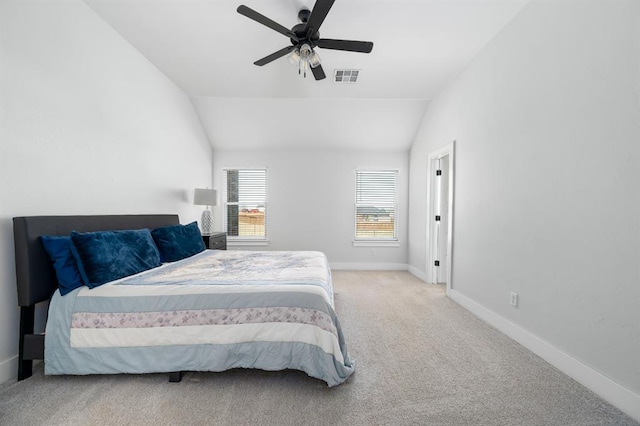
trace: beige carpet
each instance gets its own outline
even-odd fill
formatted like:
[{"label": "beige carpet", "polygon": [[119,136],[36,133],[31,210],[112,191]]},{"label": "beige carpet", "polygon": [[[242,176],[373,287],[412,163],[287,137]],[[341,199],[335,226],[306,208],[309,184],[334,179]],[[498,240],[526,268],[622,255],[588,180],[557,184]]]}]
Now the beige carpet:
[{"label": "beige carpet", "polygon": [[333,271],[337,311],[342,323],[351,355],[357,362],[356,373],[343,385],[333,388],[298,371],[270,372],[251,370],[236,370],[223,373],[187,373],[181,383],[167,383],[167,375],[63,377],[43,377],[41,367],[29,380],[0,384],[0,425],[155,425],[159,424],[240,425],[589,425],[638,425],[633,420],[510,339],[485,324],[447,298],[442,287],[425,284],[406,272],[365,272]]}]

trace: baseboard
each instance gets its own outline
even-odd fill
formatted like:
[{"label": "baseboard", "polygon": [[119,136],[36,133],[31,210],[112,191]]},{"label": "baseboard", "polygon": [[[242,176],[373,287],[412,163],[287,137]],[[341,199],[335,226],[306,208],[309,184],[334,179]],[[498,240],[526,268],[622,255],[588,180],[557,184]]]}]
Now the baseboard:
[{"label": "baseboard", "polygon": [[397,263],[380,263],[366,262],[364,263],[330,263],[329,265],[332,270],[396,270],[400,270],[405,271],[409,268],[407,264]]},{"label": "baseboard", "polygon": [[617,383],[535,335],[513,323],[458,292],[452,289],[450,293],[451,299],[475,315],[525,347],[592,391],[636,420],[640,422],[640,396]]},{"label": "baseboard", "polygon": [[18,362],[18,357],[17,355],[4,361],[0,362],[0,384],[5,382],[17,378]]},{"label": "baseboard", "polygon": [[409,264],[408,269],[408,270],[411,274],[425,282],[427,282],[427,277],[426,272],[420,270],[410,265]]}]

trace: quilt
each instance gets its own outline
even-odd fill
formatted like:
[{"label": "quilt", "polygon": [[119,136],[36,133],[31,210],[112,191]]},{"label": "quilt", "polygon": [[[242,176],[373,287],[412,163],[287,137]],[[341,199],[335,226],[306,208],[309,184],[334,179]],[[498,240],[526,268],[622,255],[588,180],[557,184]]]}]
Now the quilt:
[{"label": "quilt", "polygon": [[189,371],[222,371],[234,368],[255,368],[267,370],[297,369],[334,386],[344,382],[353,372],[355,367],[349,356],[339,321],[334,310],[331,276],[324,253],[319,252],[275,252],[207,250],[192,257],[91,289],[84,287],[62,297],[57,291],[51,301],[45,336],[45,374],[102,374]]}]

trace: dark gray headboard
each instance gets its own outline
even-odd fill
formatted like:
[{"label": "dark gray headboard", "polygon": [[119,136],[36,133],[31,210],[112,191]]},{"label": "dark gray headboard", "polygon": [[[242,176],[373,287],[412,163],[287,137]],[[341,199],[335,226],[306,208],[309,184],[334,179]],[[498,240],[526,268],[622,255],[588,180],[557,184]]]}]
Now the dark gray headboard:
[{"label": "dark gray headboard", "polygon": [[41,216],[19,217],[13,219],[18,301],[19,306],[30,306],[49,299],[57,287],[57,282],[51,262],[38,238],[43,235],[60,236],[70,235],[71,231],[85,232],[96,231],[151,228],[179,224],[179,217],[175,215],[102,215],[100,216]]}]

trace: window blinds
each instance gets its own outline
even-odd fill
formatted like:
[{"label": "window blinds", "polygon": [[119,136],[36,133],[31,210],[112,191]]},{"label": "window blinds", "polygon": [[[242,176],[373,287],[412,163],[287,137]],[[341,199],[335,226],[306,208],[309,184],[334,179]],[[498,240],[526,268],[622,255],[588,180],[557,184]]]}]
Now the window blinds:
[{"label": "window blinds", "polygon": [[266,238],[266,169],[226,169],[224,174],[225,204],[225,215],[227,232],[228,236],[233,237]]},{"label": "window blinds", "polygon": [[356,170],[356,216],[355,239],[397,239],[396,222],[397,199],[396,199],[398,170],[367,171]]}]

